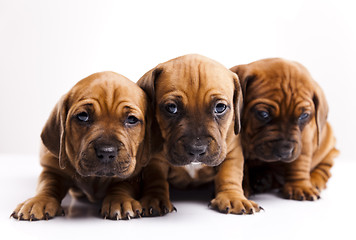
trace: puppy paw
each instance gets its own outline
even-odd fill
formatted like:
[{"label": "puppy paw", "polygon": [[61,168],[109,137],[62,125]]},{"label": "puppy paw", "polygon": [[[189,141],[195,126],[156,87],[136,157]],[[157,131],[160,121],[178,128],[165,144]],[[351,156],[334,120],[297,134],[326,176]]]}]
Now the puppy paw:
[{"label": "puppy paw", "polygon": [[158,196],[144,196],[140,201],[142,205],[143,212],[142,216],[147,217],[160,216],[165,215],[174,211],[177,211],[175,207],[174,207],[169,199],[169,198],[162,197]]},{"label": "puppy paw", "polygon": [[107,196],[104,200],[102,205],[101,212],[101,216],[105,219],[119,220],[124,219],[128,220],[132,218],[141,217],[142,213],[142,208],[140,203],[132,198],[126,197],[111,196]]},{"label": "puppy paw", "polygon": [[252,214],[259,211],[264,208],[258,206],[256,203],[247,199],[242,195],[237,193],[227,192],[221,192],[217,194],[217,196],[210,202],[209,206],[212,208],[216,209],[220,212],[228,214],[230,213],[233,214]]},{"label": "puppy paw", "polygon": [[320,191],[326,188],[326,184],[327,180],[317,172],[312,172],[311,175],[310,181],[313,186],[319,191]]},{"label": "puppy paw", "polygon": [[316,187],[312,185],[313,184],[309,181],[297,181],[293,182],[289,182],[285,183],[283,190],[284,197],[288,199],[300,200],[301,201],[305,200],[314,201],[320,198],[319,192]]},{"label": "puppy paw", "polygon": [[20,220],[27,220],[31,221],[40,220],[48,220],[56,216],[60,216],[60,215],[64,216],[64,212],[60,205],[60,202],[54,198],[50,197],[37,196],[30,199],[18,205],[14,211],[10,216],[14,218]]}]

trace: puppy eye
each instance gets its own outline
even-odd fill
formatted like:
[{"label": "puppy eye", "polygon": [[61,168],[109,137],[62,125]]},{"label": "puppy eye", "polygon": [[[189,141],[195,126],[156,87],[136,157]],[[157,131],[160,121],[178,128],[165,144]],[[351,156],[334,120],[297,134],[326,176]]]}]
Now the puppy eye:
[{"label": "puppy eye", "polygon": [[219,114],[221,114],[225,112],[227,108],[227,107],[226,105],[222,103],[219,103],[215,106],[214,113]]},{"label": "puppy eye", "polygon": [[78,114],[77,117],[78,120],[84,122],[88,122],[89,120],[89,114],[86,112],[82,112]]},{"label": "puppy eye", "polygon": [[310,114],[306,113],[302,113],[299,117],[298,119],[299,121],[303,121],[309,118]]},{"label": "puppy eye", "polygon": [[257,114],[256,112],[258,119],[259,119],[263,121],[269,121],[271,117],[270,118],[270,114],[266,111],[257,111]]},{"label": "puppy eye", "polygon": [[171,103],[167,105],[166,106],[166,111],[170,113],[171,114],[176,114],[178,110],[178,108],[176,104],[172,103]]},{"label": "puppy eye", "polygon": [[126,123],[132,125],[136,124],[138,122],[140,121],[136,118],[136,117],[131,115],[132,116],[128,116],[126,120]]}]

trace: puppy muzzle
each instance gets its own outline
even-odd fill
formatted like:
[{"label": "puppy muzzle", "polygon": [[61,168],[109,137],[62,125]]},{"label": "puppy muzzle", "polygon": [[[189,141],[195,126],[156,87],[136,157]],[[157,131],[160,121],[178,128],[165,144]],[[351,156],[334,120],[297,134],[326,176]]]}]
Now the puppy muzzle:
[{"label": "puppy muzzle", "polygon": [[260,160],[268,162],[274,162],[279,161],[288,163],[294,161],[296,156],[295,152],[296,148],[296,144],[294,141],[282,140],[277,140],[272,141],[264,142],[255,147],[255,151]]},{"label": "puppy muzzle", "polygon": [[193,163],[193,164],[197,164],[201,163],[210,166],[216,166],[220,164],[223,158],[221,155],[221,148],[216,142],[213,138],[209,137],[203,138],[193,138],[183,137],[174,143],[169,149],[167,155],[168,155],[168,159],[171,164],[179,166],[186,165]]}]

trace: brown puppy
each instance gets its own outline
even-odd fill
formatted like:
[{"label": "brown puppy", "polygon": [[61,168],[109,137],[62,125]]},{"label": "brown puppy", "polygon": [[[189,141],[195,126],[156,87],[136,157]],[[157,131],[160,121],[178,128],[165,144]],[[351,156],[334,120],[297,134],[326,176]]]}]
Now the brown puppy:
[{"label": "brown puppy", "polygon": [[43,143],[40,156],[41,163],[43,170],[40,176],[36,196],[17,206],[12,216],[20,220],[35,220],[48,219],[63,213],[61,206],[61,202],[69,189],[75,197],[86,197],[93,202],[103,200],[101,213],[103,217],[113,219],[130,218],[141,214],[141,207],[139,202],[134,200],[138,191],[137,180],[141,167],[147,163],[148,157],[148,141],[144,141],[145,135],[147,99],[145,93],[137,85],[121,75],[111,72],[104,72],[94,74],[78,82],[57,104],[43,129],[41,136]]},{"label": "brown puppy", "polygon": [[[339,153],[335,148],[335,139],[331,127],[327,121],[328,107],[325,97],[321,89],[302,65],[298,63],[281,59],[265,59],[245,65],[236,66],[230,69],[239,75],[244,97],[244,105],[242,117],[242,141],[245,157],[250,173],[254,175],[250,181],[255,182],[264,182],[265,186],[256,187],[267,191],[276,182],[283,184],[283,192],[286,198],[301,200],[316,200],[320,196],[320,191],[326,187],[326,183],[330,176],[330,169],[333,164],[333,159]],[[267,176],[255,176],[264,173],[254,172],[254,166],[259,166],[259,169],[268,172]],[[278,181],[272,182],[273,179]]]},{"label": "brown puppy", "polygon": [[242,191],[243,165],[243,158],[239,135],[240,127],[240,109],[241,101],[240,86],[237,76],[220,64],[203,56],[195,55],[186,55],[161,64],[145,74],[138,83],[146,92],[151,101],[154,115],[152,131],[154,152],[151,156],[150,162],[143,172],[144,184],[144,190],[141,202],[143,208],[148,210],[147,215],[159,215],[168,213],[175,209],[169,200],[169,183],[176,187],[184,188],[197,186],[215,180],[216,197],[211,202],[212,207],[226,213],[252,213],[259,210],[258,204],[246,199]]}]

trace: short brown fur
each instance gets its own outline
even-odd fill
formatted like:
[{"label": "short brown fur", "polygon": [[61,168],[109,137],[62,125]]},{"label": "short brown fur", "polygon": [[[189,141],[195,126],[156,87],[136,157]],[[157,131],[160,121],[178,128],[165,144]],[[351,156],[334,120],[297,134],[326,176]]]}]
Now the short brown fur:
[{"label": "short brown fur", "polygon": [[[149,136],[145,134],[147,121],[147,101],[145,93],[134,83],[123,76],[112,72],[100,72],[92,75],[80,81],[58,102],[43,129],[41,136],[43,143],[41,149],[40,160],[43,170],[39,178],[36,196],[18,205],[12,216],[20,220],[39,220],[48,219],[64,213],[61,207],[61,202],[69,189],[74,197],[84,197],[93,202],[103,201],[101,215],[106,218],[115,219],[129,218],[141,215],[141,204],[134,199],[138,197],[140,173],[142,167],[147,164],[149,153],[149,141],[144,139]],[[134,116],[140,121],[135,124],[128,123],[129,116]],[[89,120],[85,121],[87,115]]]},{"label": "short brown fur", "polygon": [[[143,208],[147,210],[147,215],[161,215],[175,210],[169,199],[169,183],[173,186],[181,188],[194,187],[201,185],[210,181],[215,180],[216,197],[211,202],[211,206],[222,212],[239,214],[259,211],[258,205],[246,199],[242,191],[243,165],[243,158],[239,135],[240,127],[240,111],[242,102],[239,82],[237,76],[220,64],[212,60],[202,56],[192,54],[176,58],[161,64],[145,74],[138,83],[146,92],[152,103],[152,108],[155,116],[152,129],[153,142],[154,150],[150,162],[143,172],[144,184],[143,195],[141,202]],[[198,171],[194,178],[189,175],[183,166],[190,164],[195,161],[203,163],[204,167]],[[214,108],[219,102],[226,105],[227,109],[223,116],[217,117],[214,113]],[[204,146],[204,150],[198,154],[190,146],[199,147]],[[177,107],[177,113],[169,113],[170,106]]]},{"label": "short brown fur", "polygon": [[278,186],[282,187],[285,198],[300,200],[315,200],[319,198],[321,190],[325,188],[327,180],[331,177],[330,170],[333,164],[333,160],[339,152],[335,148],[335,139],[330,125],[327,121],[328,105],[323,92],[319,86],[313,79],[305,67],[296,62],[276,58],[274,59],[265,59],[248,64],[236,66],[230,69],[238,74],[243,89],[244,103],[242,118],[242,140],[245,157],[250,176],[250,185],[254,191],[265,191]]}]

